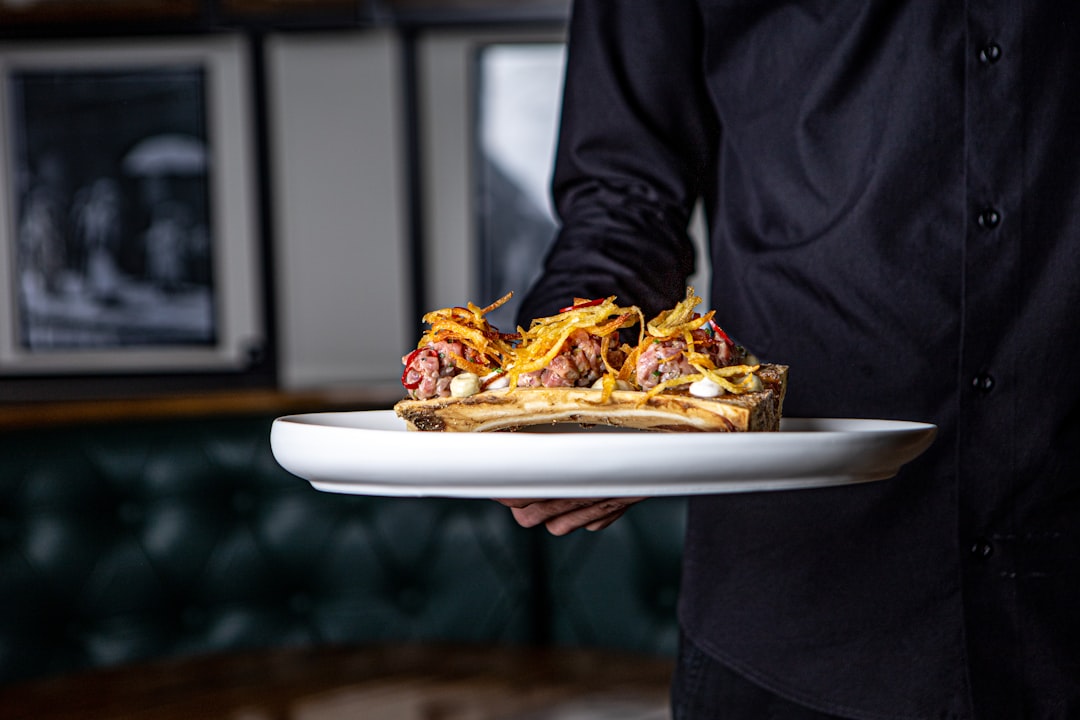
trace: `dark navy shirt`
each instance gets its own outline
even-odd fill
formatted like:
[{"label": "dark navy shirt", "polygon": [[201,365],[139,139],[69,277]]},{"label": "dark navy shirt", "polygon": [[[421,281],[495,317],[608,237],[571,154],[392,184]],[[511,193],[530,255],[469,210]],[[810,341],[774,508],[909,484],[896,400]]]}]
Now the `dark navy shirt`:
[{"label": "dark navy shirt", "polygon": [[839,488],[702,497],[691,500],[680,614],[685,629],[705,651],[778,694],[828,712],[860,718],[1080,718],[1080,148],[1080,3],[1031,0],[944,2],[940,0],[577,0],[572,19],[563,115],[553,187],[562,226],[543,276],[523,303],[522,318],[549,314],[575,296],[615,295],[652,313],[681,299],[694,255],[686,233],[688,216],[700,197],[709,227],[713,307],[722,326],[764,359],[791,365],[786,415],[906,419],[933,422],[941,428],[932,449],[891,480]]}]

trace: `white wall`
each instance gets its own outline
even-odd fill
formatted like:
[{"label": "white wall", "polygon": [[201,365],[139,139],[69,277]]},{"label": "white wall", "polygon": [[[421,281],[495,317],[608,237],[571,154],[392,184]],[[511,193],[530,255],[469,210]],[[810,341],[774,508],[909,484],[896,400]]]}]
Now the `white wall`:
[{"label": "white wall", "polygon": [[[271,152],[273,177],[277,324],[282,385],[286,388],[398,381],[401,355],[415,344],[420,320],[406,317],[409,296],[405,150],[400,39],[391,31],[272,35],[267,42]],[[462,304],[476,299],[475,229],[472,216],[470,60],[478,44],[489,39],[561,39],[561,35],[533,32],[453,30],[424,33],[417,42],[424,181],[427,301],[431,308]]]},{"label": "white wall", "polygon": [[400,357],[416,340],[406,336],[407,271],[399,40],[390,31],[280,35],[267,39],[267,57],[274,206],[277,321],[282,386],[289,389],[324,385],[393,381],[400,375]]}]

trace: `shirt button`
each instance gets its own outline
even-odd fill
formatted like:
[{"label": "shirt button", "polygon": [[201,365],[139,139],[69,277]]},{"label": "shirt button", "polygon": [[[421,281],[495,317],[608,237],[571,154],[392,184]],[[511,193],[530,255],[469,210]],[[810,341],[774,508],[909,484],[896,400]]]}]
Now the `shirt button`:
[{"label": "shirt button", "polygon": [[980,373],[973,378],[972,385],[975,390],[986,393],[993,389],[995,382],[993,376],[988,373]]},{"label": "shirt button", "polygon": [[1001,215],[995,208],[987,208],[978,213],[976,220],[979,226],[986,230],[991,230],[997,227],[1001,221]]},{"label": "shirt button", "polygon": [[994,550],[992,545],[984,539],[981,538],[974,541],[970,547],[969,551],[972,556],[978,559],[985,559],[993,555]]},{"label": "shirt button", "polygon": [[995,63],[1001,58],[1002,52],[999,45],[991,42],[981,48],[978,55],[980,62],[986,65],[990,65]]}]

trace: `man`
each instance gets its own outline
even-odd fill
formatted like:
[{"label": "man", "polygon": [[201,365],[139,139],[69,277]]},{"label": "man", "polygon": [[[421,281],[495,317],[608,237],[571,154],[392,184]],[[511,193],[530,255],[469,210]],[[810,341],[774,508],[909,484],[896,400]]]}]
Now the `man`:
[{"label": "man", "polygon": [[[571,24],[563,116],[553,187],[562,226],[541,278],[522,305],[521,318],[550,314],[572,297],[616,295],[651,314],[680,300],[694,257],[684,229],[695,201],[701,198],[709,225],[713,306],[720,324],[763,359],[791,365],[787,415],[894,418],[935,422],[941,428],[933,448],[894,479],[854,487],[692,498],[679,615],[685,638],[673,690],[675,718],[1080,718],[1080,456],[1080,142],[1080,5],[1030,2],[670,0],[577,0]],[[542,500],[513,510],[519,522],[562,532],[607,526],[634,501],[606,498],[596,502]]]}]

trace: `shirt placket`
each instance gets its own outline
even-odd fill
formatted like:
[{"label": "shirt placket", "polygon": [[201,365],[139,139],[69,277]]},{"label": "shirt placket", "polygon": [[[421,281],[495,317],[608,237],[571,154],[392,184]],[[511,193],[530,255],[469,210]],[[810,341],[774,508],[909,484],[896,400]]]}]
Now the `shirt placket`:
[{"label": "shirt placket", "polygon": [[[1023,171],[1023,109],[1020,101],[1022,0],[972,0],[968,2],[965,86],[965,199],[968,216],[964,239],[963,328],[961,352],[961,397],[958,460],[959,475],[960,545],[964,550],[964,592],[968,647],[972,650],[971,681],[977,697],[1006,697],[1017,703],[1017,692],[1005,692],[1010,678],[1009,661],[993,651],[994,644],[1016,641],[1017,624],[1009,576],[1011,548],[1005,542],[1012,528],[1007,510],[1016,459],[1008,439],[1018,437],[1015,425],[1015,382],[1018,359],[1001,351],[1001,340],[1015,321],[1015,299],[1022,290],[1016,270],[1021,259],[1021,195]],[[997,657],[996,666],[981,667],[977,658]],[[1012,717],[1003,707],[994,710]]]}]

